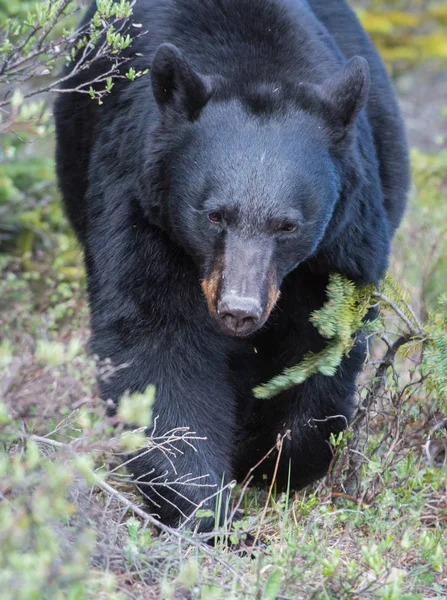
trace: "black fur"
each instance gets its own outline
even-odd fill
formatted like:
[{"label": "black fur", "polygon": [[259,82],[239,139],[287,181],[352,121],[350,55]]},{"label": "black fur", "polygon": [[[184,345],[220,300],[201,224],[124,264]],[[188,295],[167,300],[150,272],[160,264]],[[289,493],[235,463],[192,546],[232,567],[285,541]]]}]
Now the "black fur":
[{"label": "black fur", "polygon": [[[328,435],[343,429],[350,416],[356,378],[365,356],[360,340],[333,377],[313,376],[306,383],[267,402],[253,400],[251,389],[298,362],[308,350],[319,351],[325,343],[308,320],[310,312],[323,305],[329,272],[341,272],[360,284],[377,283],[387,266],[391,238],[403,214],[409,182],[406,142],[398,107],[384,66],[345,0],[136,0],[133,19],[149,31],[127,50],[136,71],[152,66],[151,74],[132,83],[118,79],[103,107],[78,94],[62,94],[55,105],[58,175],[68,215],[85,251],[92,322],[92,348],[97,355],[128,366],[100,384],[102,396],[115,402],[127,391],[142,391],[150,384],[157,386],[156,423],[158,435],[184,425],[207,439],[195,442],[196,450],[181,443],[173,463],[160,451],[136,458],[132,468],[155,511],[165,522],[175,525],[216,489],[175,484],[168,489],[153,484],[191,474],[214,486],[245,475],[275,443],[277,434],[288,430],[278,474],[278,484],[285,487],[290,473],[291,487],[299,487],[325,474],[331,457]],[[254,472],[256,480],[271,477],[275,454]],[[88,72],[77,74],[75,83],[91,80],[105,65],[96,63]],[[249,318],[241,319],[234,299],[249,305]],[[208,531],[214,519],[204,519],[198,526]],[[277,289],[282,294],[272,311]]]}]

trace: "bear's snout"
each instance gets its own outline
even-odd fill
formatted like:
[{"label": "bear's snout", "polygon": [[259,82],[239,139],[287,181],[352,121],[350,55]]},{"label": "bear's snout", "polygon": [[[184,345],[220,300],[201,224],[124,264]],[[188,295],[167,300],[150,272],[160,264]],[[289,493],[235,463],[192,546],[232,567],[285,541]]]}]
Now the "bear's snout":
[{"label": "bear's snout", "polygon": [[233,335],[248,335],[255,331],[261,318],[263,312],[260,302],[254,298],[247,298],[234,295],[225,295],[218,303],[217,312],[222,328]]},{"label": "bear's snout", "polygon": [[265,240],[248,239],[235,232],[227,231],[223,254],[214,259],[214,265],[209,275],[202,280],[202,287],[208,306],[210,314],[216,321],[222,332],[227,335],[244,337],[249,335],[261,328],[268,318],[279,296],[278,283],[276,273],[276,266],[273,261],[273,244]]}]

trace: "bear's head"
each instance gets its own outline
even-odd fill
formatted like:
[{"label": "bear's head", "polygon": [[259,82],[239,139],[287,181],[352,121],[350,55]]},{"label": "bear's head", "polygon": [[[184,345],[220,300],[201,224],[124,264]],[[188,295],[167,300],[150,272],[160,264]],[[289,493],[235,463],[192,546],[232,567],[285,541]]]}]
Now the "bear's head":
[{"label": "bear's head", "polygon": [[273,83],[239,84],[238,93],[222,78],[202,75],[195,71],[175,46],[164,44],[157,50],[151,69],[152,90],[161,114],[147,168],[153,186],[146,198],[146,211],[197,263],[203,291],[210,312],[225,333],[240,336],[249,335],[265,323],[280,294],[281,282],[297,265],[311,257],[322,242],[344,186],[344,156],[351,145],[356,117],[365,104],[368,92],[369,72],[367,62],[359,57],[350,60],[342,70],[320,85],[301,83]]}]

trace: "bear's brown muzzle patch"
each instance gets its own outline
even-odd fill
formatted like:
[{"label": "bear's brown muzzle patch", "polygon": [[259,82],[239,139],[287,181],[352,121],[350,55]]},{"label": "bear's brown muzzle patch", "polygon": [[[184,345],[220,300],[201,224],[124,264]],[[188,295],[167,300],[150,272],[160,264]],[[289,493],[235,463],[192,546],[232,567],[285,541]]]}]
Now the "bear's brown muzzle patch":
[{"label": "bear's brown muzzle patch", "polygon": [[280,291],[277,284],[277,278],[275,270],[271,269],[268,276],[268,284],[267,303],[264,315],[263,322],[265,322],[269,317],[274,307],[278,301],[280,296]]},{"label": "bear's brown muzzle patch", "polygon": [[219,287],[222,277],[222,271],[221,267],[216,267],[208,278],[202,280],[201,285],[208,307],[210,313],[214,316],[217,314],[216,308],[217,304],[217,295]]}]

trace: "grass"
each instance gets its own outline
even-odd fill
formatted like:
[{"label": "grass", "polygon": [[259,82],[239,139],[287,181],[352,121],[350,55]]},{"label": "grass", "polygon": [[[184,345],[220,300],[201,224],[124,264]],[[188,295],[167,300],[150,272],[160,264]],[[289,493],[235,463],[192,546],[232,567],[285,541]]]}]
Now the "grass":
[{"label": "grass", "polygon": [[[370,411],[370,422],[357,451],[367,457],[361,467],[357,484],[349,489],[337,469],[343,470],[344,440],[338,445],[338,458],[327,480],[291,497],[252,490],[235,490],[234,501],[241,504],[242,513],[232,529],[240,536],[247,531],[262,541],[262,546],[249,557],[242,557],[221,541],[212,549],[186,531],[157,533],[147,520],[144,507],[120,471],[114,469],[121,445],[109,437],[98,399],[90,395],[82,397],[82,406],[70,411],[69,384],[82,373],[94,374],[91,362],[82,352],[68,361],[69,352],[54,365],[53,354],[49,365],[42,355],[16,372],[14,380],[20,384],[7,393],[10,403],[28,378],[44,380],[46,392],[67,399],[67,415],[61,419],[60,403],[36,405],[36,396],[27,410],[24,402],[9,408],[16,420],[2,419],[2,441],[8,454],[2,454],[2,501],[0,512],[2,550],[0,598],[183,598],[212,599],[382,598],[393,599],[444,598],[447,587],[445,564],[447,502],[445,470],[427,462],[421,445],[436,414],[422,414],[417,404],[401,407],[397,416],[391,408]],[[106,480],[112,491],[103,485]]]}]

